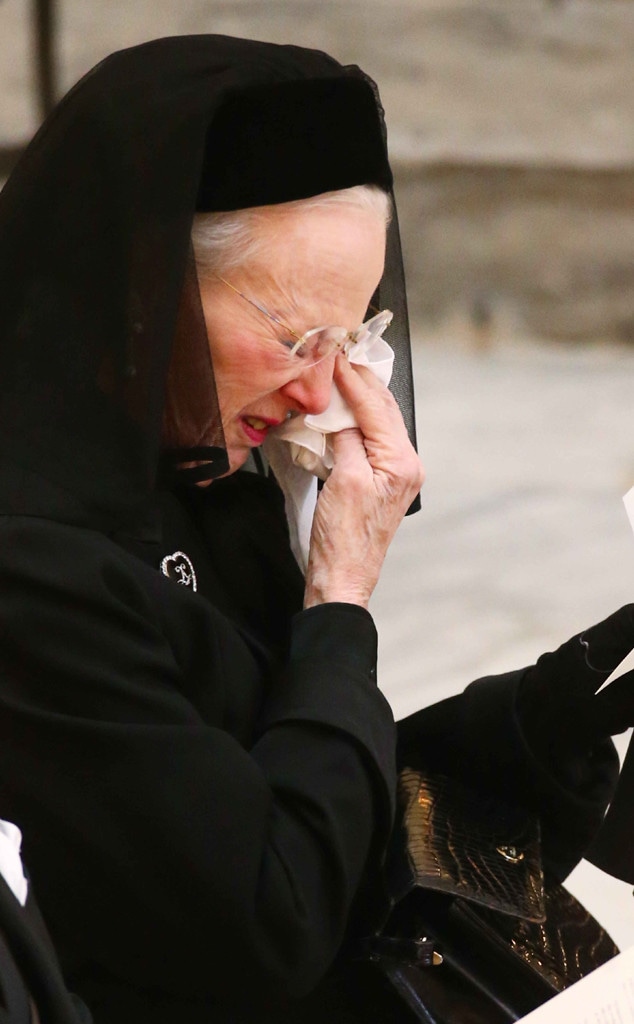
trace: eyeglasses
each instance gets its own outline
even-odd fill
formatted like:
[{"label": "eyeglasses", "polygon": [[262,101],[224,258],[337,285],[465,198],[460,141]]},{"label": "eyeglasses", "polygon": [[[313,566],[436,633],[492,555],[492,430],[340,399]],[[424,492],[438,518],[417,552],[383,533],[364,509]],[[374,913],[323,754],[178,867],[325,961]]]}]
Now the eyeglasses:
[{"label": "eyeglasses", "polygon": [[393,318],[392,312],[388,310],[381,311],[353,331],[340,326],[323,326],[310,329],[301,336],[281,320],[272,314],[261,304],[247,296],[220,275],[214,274],[216,278],[283,330],[291,337],[285,339],[277,338],[276,342],[285,353],[289,363],[305,368],[314,366],[337,351],[348,352],[352,345],[369,337],[374,341],[380,339]]}]

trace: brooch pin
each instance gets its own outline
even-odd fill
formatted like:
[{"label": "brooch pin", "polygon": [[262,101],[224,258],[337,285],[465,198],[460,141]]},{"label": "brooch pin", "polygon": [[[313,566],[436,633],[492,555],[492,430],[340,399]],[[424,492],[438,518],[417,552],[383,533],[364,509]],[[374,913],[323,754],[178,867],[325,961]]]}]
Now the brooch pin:
[{"label": "brooch pin", "polygon": [[160,564],[161,571],[165,576],[179,584],[190,588],[197,591],[197,583],[196,574],[192,563],[189,557],[183,551],[177,551],[163,558]]}]

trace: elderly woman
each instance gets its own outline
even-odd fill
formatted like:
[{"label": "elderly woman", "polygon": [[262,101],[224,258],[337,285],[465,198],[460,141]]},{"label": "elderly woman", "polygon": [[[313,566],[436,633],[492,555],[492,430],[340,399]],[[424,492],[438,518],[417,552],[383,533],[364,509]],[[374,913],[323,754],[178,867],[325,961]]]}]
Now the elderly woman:
[{"label": "elderly woman", "polygon": [[[20,823],[33,881],[71,983],[90,1004],[98,1024],[257,1020],[350,1020],[365,1015],[348,969],[331,967],[347,935],[360,934],[372,919],[373,895],[393,815],[396,735],[389,707],[375,684],[376,637],[367,606],[390,541],[423,480],[399,405],[368,363],[393,310],[394,392],[410,417],[409,356],[401,263],[382,116],[374,86],[362,73],[317,52],[201,35],[156,41],[106,59],[71,92],[38,135],[1,196],[0,523],[0,813]],[[548,705],[552,672],[543,667],[491,682],[402,723],[399,756],[498,783],[542,812],[551,862],[563,874],[575,862],[599,822],[616,773],[613,748],[602,732],[574,760],[574,779],[544,754],[551,740],[534,708]],[[322,489],[313,487],[301,435],[317,423]],[[374,1019],[393,1019],[388,995],[368,989]],[[337,398],[339,430],[318,429]],[[587,671],[564,653],[575,680]],[[518,720],[518,698],[526,713],[526,735]]]}]

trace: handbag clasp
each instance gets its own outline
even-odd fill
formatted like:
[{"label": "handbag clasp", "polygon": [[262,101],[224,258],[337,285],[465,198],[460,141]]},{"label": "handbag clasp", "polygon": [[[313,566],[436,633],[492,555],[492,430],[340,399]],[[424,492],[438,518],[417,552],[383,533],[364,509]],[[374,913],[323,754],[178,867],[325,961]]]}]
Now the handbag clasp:
[{"label": "handbag clasp", "polygon": [[364,938],[363,943],[364,955],[373,962],[395,962],[401,965],[424,967],[439,966],[443,961],[442,954],[434,948],[434,940],[424,937],[415,939],[380,935],[374,935]]}]

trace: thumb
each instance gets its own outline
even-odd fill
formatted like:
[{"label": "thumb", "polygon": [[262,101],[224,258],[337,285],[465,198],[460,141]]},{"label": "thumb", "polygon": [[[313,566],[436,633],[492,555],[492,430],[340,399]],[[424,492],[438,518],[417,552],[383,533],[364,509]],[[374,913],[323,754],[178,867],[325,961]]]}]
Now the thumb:
[{"label": "thumb", "polygon": [[358,428],[350,427],[332,434],[331,439],[335,467],[344,467],[355,462],[361,457],[366,462],[366,453],[361,432]]}]

